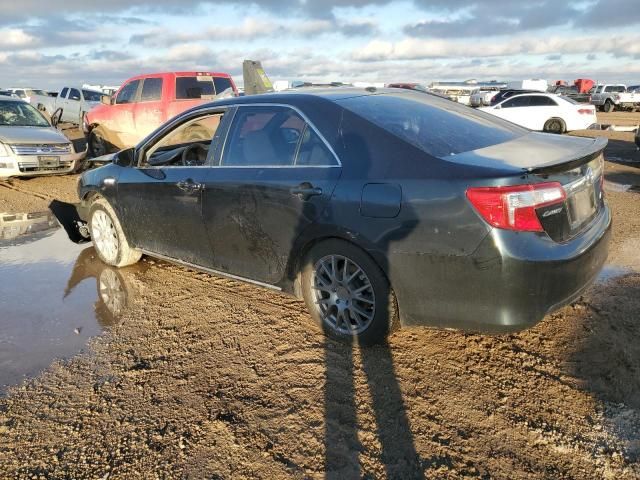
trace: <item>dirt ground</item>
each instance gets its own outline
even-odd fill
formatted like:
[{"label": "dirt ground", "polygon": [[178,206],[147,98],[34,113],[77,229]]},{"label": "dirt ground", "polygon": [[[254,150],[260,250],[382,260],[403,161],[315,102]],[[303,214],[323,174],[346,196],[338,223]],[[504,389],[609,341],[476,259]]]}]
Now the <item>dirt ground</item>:
[{"label": "dirt ground", "polygon": [[[385,346],[361,350],[326,340],[311,324],[303,303],[274,292],[147,259],[142,264],[119,271],[127,292],[126,309],[118,325],[93,340],[85,353],[55,363],[38,377],[14,388],[0,402],[0,478],[94,479],[181,478],[355,478],[640,479],[640,272],[640,193],[610,193],[608,199],[615,217],[608,270],[619,274],[592,287],[579,301],[552,314],[534,328],[516,335],[490,336],[416,328],[400,330]],[[32,211],[45,209],[51,199],[74,200],[75,177],[54,177],[0,183],[0,211]],[[631,163],[640,159],[632,145],[623,145],[628,165],[606,163],[607,178],[613,182],[640,185],[640,169]]]}]

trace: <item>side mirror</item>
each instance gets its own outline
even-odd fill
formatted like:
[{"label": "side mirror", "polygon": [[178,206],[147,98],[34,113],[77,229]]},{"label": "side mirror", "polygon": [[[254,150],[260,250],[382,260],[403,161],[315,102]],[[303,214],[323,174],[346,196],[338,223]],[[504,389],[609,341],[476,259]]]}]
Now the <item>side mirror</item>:
[{"label": "side mirror", "polygon": [[107,95],[102,95],[100,98],[101,103],[106,105],[110,105],[112,104],[111,97]]},{"label": "side mirror", "polygon": [[501,105],[497,105],[493,108],[497,110],[502,109]]},{"label": "side mirror", "polygon": [[128,148],[117,153],[113,160],[113,163],[119,166],[124,167],[130,167],[134,165],[135,161],[135,148]]}]

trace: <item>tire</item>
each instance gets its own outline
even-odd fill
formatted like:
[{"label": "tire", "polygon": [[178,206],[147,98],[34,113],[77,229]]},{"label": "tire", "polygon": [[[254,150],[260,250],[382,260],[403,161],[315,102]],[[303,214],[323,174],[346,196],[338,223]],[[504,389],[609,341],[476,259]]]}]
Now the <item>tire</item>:
[{"label": "tire", "polygon": [[[363,346],[386,342],[387,335],[398,326],[398,310],[395,296],[384,273],[368,254],[354,245],[338,239],[331,239],[313,246],[304,259],[301,275],[302,293],[308,309],[315,323],[322,328],[327,336],[347,343],[356,342]],[[334,277],[327,273],[333,269]]]},{"label": "tire", "polygon": [[91,131],[88,140],[88,149],[89,155],[93,158],[99,157],[111,153],[108,142],[104,138],[103,134],[99,127],[97,127]]},{"label": "tire", "polygon": [[543,131],[548,133],[561,134],[566,131],[566,126],[563,120],[558,118],[553,118],[548,120],[544,123]]},{"label": "tire", "polygon": [[604,107],[603,107],[605,112],[609,113],[613,111],[615,107],[613,103],[609,100],[607,100],[604,105]]},{"label": "tire", "polygon": [[141,251],[130,246],[125,236],[120,223],[113,209],[104,198],[98,198],[91,204],[89,212],[89,230],[96,252],[101,260],[105,263],[118,268],[133,264],[139,261],[142,255]]}]

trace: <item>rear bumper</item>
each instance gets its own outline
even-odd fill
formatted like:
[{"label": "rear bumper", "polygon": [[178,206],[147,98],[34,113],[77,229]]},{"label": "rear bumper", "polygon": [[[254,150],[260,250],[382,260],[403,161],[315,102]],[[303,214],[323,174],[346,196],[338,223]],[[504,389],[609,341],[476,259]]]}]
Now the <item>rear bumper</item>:
[{"label": "rear bumper", "polygon": [[479,248],[470,256],[453,258],[436,258],[425,256],[393,256],[392,261],[396,268],[403,268],[410,273],[395,288],[403,325],[424,325],[492,333],[514,332],[530,327],[543,319],[545,315],[575,300],[597,277],[607,258],[611,224],[611,215],[607,206],[590,227],[577,238],[565,244],[554,243],[546,234],[512,232],[495,229],[485,238]]}]

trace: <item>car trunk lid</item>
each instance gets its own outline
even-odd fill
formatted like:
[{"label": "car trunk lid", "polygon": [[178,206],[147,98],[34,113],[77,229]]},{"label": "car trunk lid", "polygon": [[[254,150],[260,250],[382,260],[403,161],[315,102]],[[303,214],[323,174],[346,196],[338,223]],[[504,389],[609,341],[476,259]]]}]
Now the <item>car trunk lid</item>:
[{"label": "car trunk lid", "polygon": [[524,183],[559,183],[566,192],[566,198],[554,204],[545,205],[535,210],[543,229],[554,241],[563,242],[569,240],[584,230],[604,207],[603,192],[604,158],[602,153],[608,141],[603,138],[583,138],[531,133],[511,141],[477,150],[448,157],[447,161],[489,168],[504,172],[513,172],[512,176],[505,179],[511,184],[514,177],[528,179]]}]

